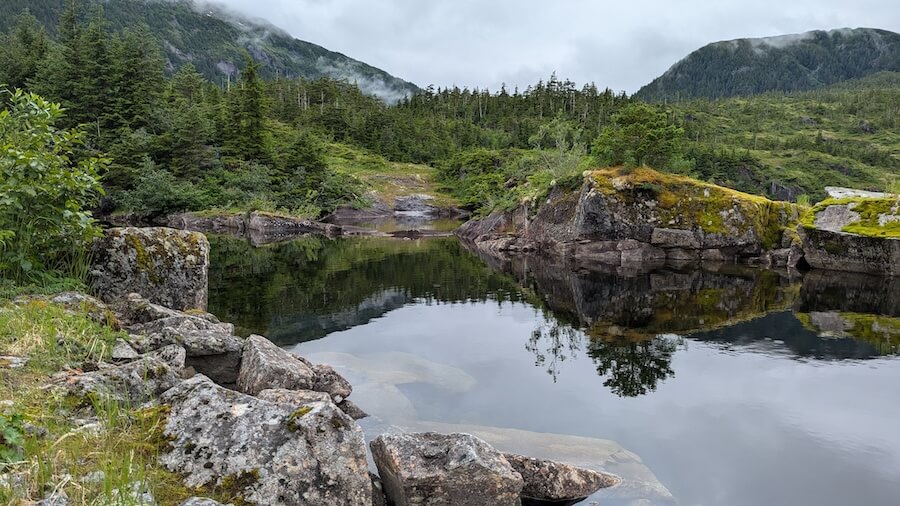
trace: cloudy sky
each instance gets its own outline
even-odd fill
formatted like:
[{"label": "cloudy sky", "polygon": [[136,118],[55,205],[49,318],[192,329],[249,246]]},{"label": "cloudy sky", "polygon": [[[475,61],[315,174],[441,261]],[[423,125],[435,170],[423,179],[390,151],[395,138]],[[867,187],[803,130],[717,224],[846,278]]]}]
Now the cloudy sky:
[{"label": "cloudy sky", "polygon": [[556,71],[559,77],[634,92],[692,50],[712,41],[783,34],[842,27],[871,27],[900,31],[900,8],[895,0],[633,0],[627,1],[581,0],[215,0],[243,13],[265,19],[297,37],[363,61],[422,86],[468,85],[496,89],[502,83],[524,87]]}]

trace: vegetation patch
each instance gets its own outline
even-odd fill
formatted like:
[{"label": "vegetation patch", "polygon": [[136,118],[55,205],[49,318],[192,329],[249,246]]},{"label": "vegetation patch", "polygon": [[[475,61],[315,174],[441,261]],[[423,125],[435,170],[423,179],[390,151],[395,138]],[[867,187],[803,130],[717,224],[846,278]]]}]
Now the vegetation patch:
[{"label": "vegetation patch", "polygon": [[851,206],[853,212],[859,214],[859,220],[844,226],[841,231],[869,237],[894,238],[900,238],[900,197],[874,198],[852,197],[854,198],[828,199],[818,203],[804,213],[801,219],[801,224],[807,228],[815,228],[814,224],[816,215],[831,206],[838,205],[844,205]]}]

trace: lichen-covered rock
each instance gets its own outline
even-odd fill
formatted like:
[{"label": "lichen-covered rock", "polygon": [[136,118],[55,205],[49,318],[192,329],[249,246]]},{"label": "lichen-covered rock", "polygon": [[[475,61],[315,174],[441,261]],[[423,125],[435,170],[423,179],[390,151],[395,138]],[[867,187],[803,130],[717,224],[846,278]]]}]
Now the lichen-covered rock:
[{"label": "lichen-covered rock", "polygon": [[[484,219],[471,221],[456,231],[458,235],[485,251],[538,251],[583,262],[620,266],[642,262],[698,262],[702,260],[753,261],[764,252],[781,244],[785,230],[793,227],[799,216],[799,209],[793,204],[773,201],[684,177],[659,173],[647,168],[639,168],[629,172],[618,168],[586,172],[584,184],[578,192],[555,187],[536,213],[527,203],[510,212],[497,212]],[[714,254],[703,254],[714,249]]]},{"label": "lichen-covered rock", "polygon": [[115,361],[129,361],[138,358],[140,355],[123,339],[120,338],[115,341],[111,354],[111,359]]},{"label": "lichen-covered rock", "polygon": [[233,324],[222,323],[210,315],[203,313],[199,316],[178,312],[177,314],[130,327],[131,331],[137,333],[130,336],[132,346],[142,352],[149,352],[166,346],[177,345],[183,347],[186,353],[186,365],[211,378],[219,384],[232,385],[237,381],[244,344],[244,339],[233,335]]},{"label": "lichen-covered rock", "polygon": [[242,361],[237,381],[238,389],[243,392],[254,395],[264,390],[277,388],[291,390],[313,390],[316,379],[316,372],[304,362],[276,345],[264,337],[258,336],[249,336],[244,347]]},{"label": "lichen-covered rock", "polygon": [[200,497],[191,497],[180,504],[179,506],[227,506],[211,499]]},{"label": "lichen-covered rock", "polygon": [[148,353],[144,355],[145,357],[154,358],[169,365],[175,374],[181,375],[186,367],[186,352],[183,346],[177,345],[169,345]]},{"label": "lichen-covered rock", "polygon": [[303,405],[315,402],[327,402],[331,401],[331,397],[327,393],[308,390],[290,390],[277,388],[279,389],[267,389],[259,392],[256,396],[260,399],[279,404],[285,404],[297,408]]},{"label": "lichen-covered rock", "polygon": [[522,478],[498,451],[480,439],[468,434],[445,434],[429,433],[381,435],[371,443],[372,454],[382,480],[387,497],[397,506],[516,506],[519,502],[519,496],[523,486]]},{"label": "lichen-covered rock", "polygon": [[547,501],[570,501],[587,497],[601,489],[616,485],[619,481],[616,477],[591,470],[580,468],[567,464],[548,460],[532,458],[514,454],[504,453],[506,459],[515,471],[521,475],[524,481],[524,486],[521,495],[526,498]]},{"label": "lichen-covered rock", "polygon": [[352,388],[351,384],[330,366],[321,364],[311,366],[316,376],[312,389],[316,391],[328,393],[334,402],[338,404],[344,401],[352,392]]},{"label": "lichen-covered rock", "polygon": [[112,304],[116,315],[121,323],[126,326],[138,325],[150,322],[156,320],[181,314],[181,312],[156,304],[152,303],[138,293],[130,293]]},{"label": "lichen-covered rock", "polygon": [[817,204],[804,215],[798,230],[807,263],[814,268],[895,276],[900,274],[900,197],[889,197],[871,198],[863,196],[854,196],[849,198],[828,199]]},{"label": "lichen-covered rock", "polygon": [[110,302],[119,300],[133,292],[140,293],[150,301],[176,310],[195,309],[205,309],[207,305],[208,283],[209,243],[204,235],[167,228],[139,228],[127,227],[107,230],[104,236],[95,242],[90,273],[90,282],[93,289],[104,300]]},{"label": "lichen-covered rock", "polygon": [[354,403],[348,399],[346,399],[336,405],[342,410],[342,411],[355,420],[359,420],[368,417],[369,415]]},{"label": "lichen-covered rock", "polygon": [[331,402],[313,402],[297,408],[256,398],[217,386],[204,376],[197,375],[165,393],[160,400],[171,407],[164,434],[170,438],[170,451],[161,457],[161,462],[170,470],[183,476],[187,487],[215,486],[230,488],[251,504],[271,506],[368,506],[372,500],[372,484],[368,474],[364,439],[361,429]]},{"label": "lichen-covered rock", "polygon": [[144,357],[138,360],[119,366],[107,368],[92,372],[71,376],[65,379],[65,386],[73,394],[79,397],[95,396],[112,399],[133,405],[138,405],[155,399],[164,392],[179,383],[180,379],[168,364],[154,357]]}]

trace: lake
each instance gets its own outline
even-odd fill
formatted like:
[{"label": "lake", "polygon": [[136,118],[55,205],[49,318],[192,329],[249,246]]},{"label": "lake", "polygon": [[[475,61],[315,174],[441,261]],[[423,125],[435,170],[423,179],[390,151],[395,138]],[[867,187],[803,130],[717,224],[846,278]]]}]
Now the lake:
[{"label": "lake", "polygon": [[735,266],[664,268],[649,272],[576,269],[538,258],[501,259],[476,255],[454,238],[404,240],[377,238],[324,239],[313,236],[259,248],[235,238],[211,237],[210,312],[235,324],[241,334],[263,334],[288,350],[335,367],[355,385],[351,399],[372,416],[360,422],[370,438],[385,430],[471,431],[500,448],[604,469],[622,476],[623,484],[586,500],[609,505],[897,505],[900,492],[900,280],[828,272],[784,273]]}]

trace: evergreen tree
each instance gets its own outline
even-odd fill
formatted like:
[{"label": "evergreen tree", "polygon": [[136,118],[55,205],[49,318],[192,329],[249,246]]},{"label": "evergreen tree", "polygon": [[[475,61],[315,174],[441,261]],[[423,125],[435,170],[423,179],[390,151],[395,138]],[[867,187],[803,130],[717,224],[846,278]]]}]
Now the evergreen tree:
[{"label": "evergreen tree", "polygon": [[269,159],[266,143],[266,134],[264,120],[266,112],[263,84],[258,74],[258,63],[257,65],[247,53],[244,70],[241,72],[240,79],[229,95],[229,112],[230,128],[225,134],[226,147],[229,153],[245,160],[252,160],[264,162]]},{"label": "evergreen tree", "polygon": [[45,30],[29,12],[26,11],[19,16],[15,30],[8,34],[0,37],[0,83],[5,84],[13,88],[23,88],[35,78],[50,46],[50,42]]}]

